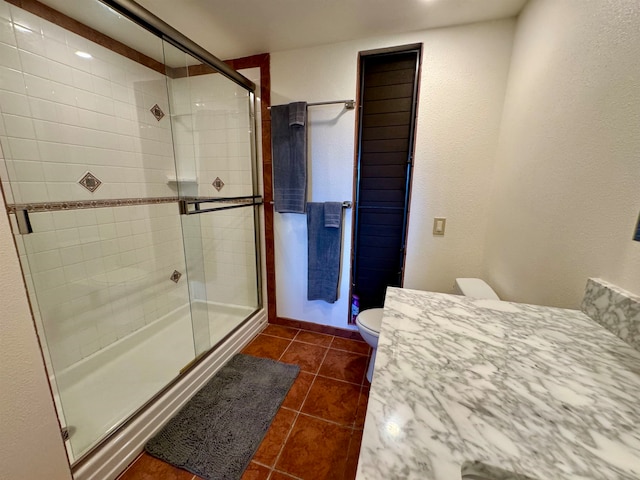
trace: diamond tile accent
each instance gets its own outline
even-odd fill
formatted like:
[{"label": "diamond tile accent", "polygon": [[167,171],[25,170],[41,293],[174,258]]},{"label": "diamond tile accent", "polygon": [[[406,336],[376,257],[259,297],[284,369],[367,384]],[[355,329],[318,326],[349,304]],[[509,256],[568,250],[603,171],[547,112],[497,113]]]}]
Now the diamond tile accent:
[{"label": "diamond tile accent", "polygon": [[170,281],[171,279],[174,283],[178,283],[179,279],[181,278],[182,274],[176,270],[174,270],[174,271],[170,277]]},{"label": "diamond tile accent", "polygon": [[157,120],[158,121],[160,121],[165,115],[164,113],[158,105],[159,104],[155,104],[150,110],[151,112]]},{"label": "diamond tile accent", "polygon": [[225,185],[223,181],[218,177],[213,181],[213,183],[212,184],[217,191],[220,191],[224,186]]},{"label": "diamond tile accent", "polygon": [[84,187],[89,191],[93,193],[103,183],[90,172],[88,172],[77,182]]}]

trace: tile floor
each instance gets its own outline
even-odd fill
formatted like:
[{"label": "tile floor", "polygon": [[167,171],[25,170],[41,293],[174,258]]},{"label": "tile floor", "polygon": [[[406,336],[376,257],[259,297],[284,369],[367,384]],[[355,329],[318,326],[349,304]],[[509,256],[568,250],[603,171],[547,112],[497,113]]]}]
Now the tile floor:
[{"label": "tile floor", "polygon": [[[371,351],[364,342],[269,324],[266,329],[243,349],[242,353],[300,365],[301,370],[265,437],[244,474],[241,480],[353,480],[355,476],[370,385],[364,376]],[[143,453],[118,479],[123,480],[200,480],[196,477]]]}]

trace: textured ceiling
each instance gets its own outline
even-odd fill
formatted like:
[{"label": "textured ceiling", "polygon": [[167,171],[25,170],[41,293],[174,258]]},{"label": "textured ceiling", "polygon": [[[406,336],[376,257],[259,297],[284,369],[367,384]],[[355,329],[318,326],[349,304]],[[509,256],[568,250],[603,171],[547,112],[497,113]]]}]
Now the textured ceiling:
[{"label": "textured ceiling", "polygon": [[175,0],[137,0],[140,4],[222,59],[235,58],[260,53],[286,50],[386,34],[400,33],[516,16],[522,9],[527,0],[267,0],[182,0],[178,9]]},{"label": "textured ceiling", "polygon": [[[179,0],[136,0],[143,6],[221,59],[237,58],[254,54],[300,48],[380,35],[401,33],[517,16],[527,0]],[[126,24],[120,16],[96,0],[71,1],[65,0],[39,0],[44,3],[158,60],[162,61],[162,52],[157,42],[150,39],[149,34],[136,25]]]}]

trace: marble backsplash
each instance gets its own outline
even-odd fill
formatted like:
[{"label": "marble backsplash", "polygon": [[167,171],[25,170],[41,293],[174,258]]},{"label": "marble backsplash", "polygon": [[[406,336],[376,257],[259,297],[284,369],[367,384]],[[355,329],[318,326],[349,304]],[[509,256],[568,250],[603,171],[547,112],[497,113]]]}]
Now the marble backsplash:
[{"label": "marble backsplash", "polygon": [[640,352],[640,297],[622,289],[601,279],[590,278],[587,282],[585,293],[580,310],[634,348]]}]

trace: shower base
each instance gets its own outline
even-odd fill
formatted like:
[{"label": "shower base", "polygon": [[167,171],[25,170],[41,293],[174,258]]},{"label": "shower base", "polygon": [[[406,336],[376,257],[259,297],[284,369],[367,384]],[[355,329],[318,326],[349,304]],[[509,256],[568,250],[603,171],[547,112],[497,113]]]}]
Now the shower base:
[{"label": "shower base", "polygon": [[[69,439],[65,442],[71,463],[118,427],[122,421],[137,410],[180,374],[180,370],[194,359],[194,339],[192,334],[190,309],[188,303],[152,323],[60,372],[56,378],[58,394],[56,400],[62,424],[69,431]],[[218,304],[210,302],[195,302],[194,308],[200,312],[208,312],[210,345],[216,345],[255,310],[250,307]]]}]

